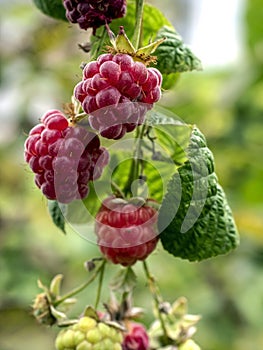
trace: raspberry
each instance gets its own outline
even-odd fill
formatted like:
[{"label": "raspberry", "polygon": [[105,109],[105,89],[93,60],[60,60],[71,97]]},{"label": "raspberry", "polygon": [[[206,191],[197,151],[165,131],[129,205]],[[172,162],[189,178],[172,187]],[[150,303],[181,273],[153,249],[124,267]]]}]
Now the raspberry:
[{"label": "raspberry", "polygon": [[83,80],[76,85],[74,92],[76,99],[80,101],[85,112],[90,115],[89,121],[92,128],[99,131],[102,136],[111,139],[119,139],[125,135],[125,133],[133,131],[135,127],[143,123],[147,111],[152,108],[153,104],[159,100],[161,96],[161,91],[162,75],[156,68],[147,68],[142,62],[136,62],[127,54],[101,54],[96,61],[89,62],[85,67],[83,73]]},{"label": "raspberry", "polygon": [[68,203],[76,199],[81,199],[86,197],[89,191],[88,182],[99,178],[104,168],[107,164],[109,160],[109,155],[105,148],[100,147],[100,142],[98,136],[91,132],[87,131],[81,127],[73,127],[69,125],[68,121],[60,111],[56,110],[51,110],[44,114],[41,119],[41,123],[35,126],[30,132],[25,144],[25,160],[35,174],[35,184],[41,189],[43,193],[48,199],[53,200],[57,199],[60,203]]},{"label": "raspberry", "polygon": [[146,329],[140,324],[134,322],[130,322],[128,325],[128,332],[125,334],[124,339],[122,345],[122,349],[125,350],[147,350],[149,347],[149,338],[147,334]]},{"label": "raspberry", "polygon": [[98,238],[97,242],[103,255],[109,260],[115,264],[120,264],[124,266],[128,266],[132,265],[138,260],[145,260],[148,255],[154,250],[158,242],[156,222],[157,222],[157,213],[155,209],[150,206],[146,205],[140,207],[136,205],[112,196],[104,200],[96,218],[95,232]]},{"label": "raspberry", "polygon": [[75,325],[71,326],[66,329],[62,330],[58,335],[56,339],[56,350],[65,350],[69,349],[74,350],[122,350],[121,344],[123,339],[121,333],[117,329],[110,326],[102,322],[98,322],[94,319],[89,317],[82,317]]},{"label": "raspberry", "polygon": [[100,0],[63,0],[63,3],[66,10],[66,16],[69,21],[73,23],[79,23],[80,28],[84,29],[93,28],[93,34],[95,34],[97,28],[105,24],[105,23],[109,23],[114,19],[119,18],[124,16],[126,12],[126,0],[108,0],[104,1]]}]

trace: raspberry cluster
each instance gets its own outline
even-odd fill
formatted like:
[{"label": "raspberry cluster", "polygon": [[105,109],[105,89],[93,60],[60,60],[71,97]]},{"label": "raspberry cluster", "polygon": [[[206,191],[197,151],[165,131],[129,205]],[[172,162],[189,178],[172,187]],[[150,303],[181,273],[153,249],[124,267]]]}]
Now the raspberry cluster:
[{"label": "raspberry cluster", "polygon": [[128,331],[125,335],[124,338],[122,345],[122,349],[125,350],[145,350],[149,349],[149,338],[147,334],[146,330],[144,326],[138,323],[132,322],[130,322],[128,326]]},{"label": "raspberry cluster", "polygon": [[76,324],[61,331],[58,335],[56,339],[56,350],[61,350],[123,350],[121,345],[123,338],[121,334],[117,329],[110,326],[102,322],[98,322],[94,319],[90,317],[82,317]]},{"label": "raspberry cluster", "polygon": [[81,127],[72,127],[64,115],[58,110],[50,110],[42,116],[41,123],[35,126],[30,132],[28,137],[25,142],[25,160],[35,174],[35,183],[42,191],[45,196],[51,200],[57,200],[62,203],[68,203],[76,199],[81,199],[87,197],[89,190],[88,185],[88,181],[93,181],[99,178],[105,165],[108,163],[109,157],[108,152],[102,147],[100,147],[100,141],[97,135],[88,131]]},{"label": "raspberry cluster", "polygon": [[145,260],[150,253],[155,249],[158,241],[158,236],[156,224],[157,220],[157,213],[155,209],[149,205],[139,206],[111,196],[104,200],[100,209],[96,217],[95,232],[98,238],[97,241],[102,253],[107,259],[115,264],[120,264],[124,266],[128,266],[132,265],[138,260]]},{"label": "raspberry cluster", "polygon": [[113,19],[120,18],[124,16],[126,12],[126,0],[108,0],[104,1],[100,0],[63,0],[63,3],[66,10],[66,16],[69,21],[73,23],[79,23],[80,28],[84,29],[93,28],[94,34],[97,28],[105,24],[106,23],[110,23]]},{"label": "raspberry cluster", "polygon": [[156,68],[147,68],[143,63],[134,61],[130,55],[126,54],[101,54],[96,61],[89,62],[84,68],[82,81],[77,84],[74,91],[76,99],[80,101],[85,112],[90,115],[89,120],[91,127],[99,131],[102,136],[111,139],[120,139],[127,132],[133,131],[135,127],[143,123],[147,110],[151,109],[153,104],[159,100],[161,95],[161,91],[162,75]]}]

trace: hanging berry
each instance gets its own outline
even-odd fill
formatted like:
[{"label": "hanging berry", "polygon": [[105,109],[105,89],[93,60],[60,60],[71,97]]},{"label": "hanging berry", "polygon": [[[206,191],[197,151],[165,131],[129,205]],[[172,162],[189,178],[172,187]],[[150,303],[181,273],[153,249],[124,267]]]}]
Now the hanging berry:
[{"label": "hanging berry", "polygon": [[100,55],[96,61],[89,62],[84,68],[82,81],[77,84],[74,90],[75,97],[81,104],[83,109],[89,116],[89,121],[92,128],[100,132],[101,135],[109,139],[120,139],[126,134],[124,133],[133,131],[136,127],[144,122],[146,112],[152,108],[154,103],[160,99],[161,95],[162,74],[155,68],[147,68],[146,65],[154,59],[150,54],[163,40],[159,41],[139,50],[135,50],[125,33],[122,26],[120,32],[116,39],[111,40],[113,47],[109,48],[110,53]]},{"label": "hanging berry", "polygon": [[127,7],[126,0],[78,0],[63,0],[63,3],[66,10],[66,16],[69,21],[73,23],[79,23],[80,28],[84,29],[93,28],[93,33],[95,34],[97,28],[105,24],[106,23],[110,23],[113,19],[120,18],[125,16]]},{"label": "hanging berry", "polygon": [[105,255],[107,259],[115,264],[120,264],[124,266],[128,266],[132,265],[138,260],[145,260],[149,254],[151,254],[156,247],[158,240],[158,233],[156,225],[157,221],[157,211],[151,206],[146,204],[142,206],[137,205],[127,201],[111,196],[103,201],[101,208],[96,217],[96,221],[95,232],[98,238],[98,244],[103,255]]},{"label": "hanging berry", "polygon": [[48,199],[53,200],[57,199],[60,203],[68,203],[76,199],[81,199],[86,197],[89,191],[88,182],[99,178],[105,165],[108,163],[109,157],[108,152],[101,146],[97,135],[88,131],[81,127],[75,127],[71,126],[65,116],[58,110],[50,110],[42,116],[41,123],[32,128],[25,142],[25,160],[35,174],[35,184],[41,189],[43,193]]}]

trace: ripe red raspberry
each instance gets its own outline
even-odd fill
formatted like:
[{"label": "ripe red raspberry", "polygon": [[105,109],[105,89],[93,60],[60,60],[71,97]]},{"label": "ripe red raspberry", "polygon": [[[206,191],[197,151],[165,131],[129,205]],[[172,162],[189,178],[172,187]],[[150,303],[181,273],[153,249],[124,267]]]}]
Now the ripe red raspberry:
[{"label": "ripe red raspberry", "polygon": [[62,113],[58,110],[50,110],[42,116],[41,123],[35,126],[30,132],[25,144],[25,159],[35,174],[35,184],[41,189],[43,193],[48,199],[53,200],[57,199],[60,203],[68,203],[76,199],[85,198],[89,193],[88,182],[96,179],[100,176],[104,166],[108,163],[109,158],[108,153],[100,144],[98,136],[93,133],[88,131],[81,127],[73,127],[69,125],[68,121]]},{"label": "ripe red raspberry", "polygon": [[96,217],[95,232],[98,238],[97,241],[103,255],[109,260],[115,264],[120,264],[124,266],[128,266],[132,265],[138,260],[145,260],[150,253],[155,249],[158,241],[158,234],[156,225],[157,221],[157,213],[155,209],[148,205],[138,206],[121,199],[112,196],[104,200],[100,209]]},{"label": "ripe red raspberry", "polygon": [[149,338],[146,330],[144,326],[140,324],[133,322],[129,322],[128,327],[128,332],[124,335],[124,339],[122,345],[122,350],[145,350],[149,349]]},{"label": "ripe red raspberry", "polygon": [[105,23],[109,23],[114,19],[119,18],[124,16],[126,12],[126,0],[108,0],[104,1],[100,0],[63,0],[63,3],[66,10],[66,16],[69,21],[73,23],[79,23],[80,28],[84,29],[93,28],[94,35],[97,28],[105,24]]},{"label": "ripe red raspberry", "polygon": [[96,61],[89,62],[85,67],[83,73],[83,80],[76,85],[74,92],[76,99],[80,101],[85,112],[90,115],[89,120],[91,127],[99,131],[102,136],[111,139],[120,139],[127,132],[133,131],[135,127],[143,123],[147,111],[152,108],[153,104],[159,100],[161,95],[161,91],[162,75],[156,68],[147,68],[142,62],[136,62],[127,54],[101,54]]}]

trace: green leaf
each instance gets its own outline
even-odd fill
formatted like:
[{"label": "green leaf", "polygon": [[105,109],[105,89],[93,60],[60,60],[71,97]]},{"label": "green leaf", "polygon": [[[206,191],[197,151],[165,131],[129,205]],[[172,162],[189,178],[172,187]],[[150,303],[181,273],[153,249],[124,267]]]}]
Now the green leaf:
[{"label": "green leaf", "polygon": [[54,223],[64,234],[66,233],[65,226],[65,218],[61,208],[67,207],[63,205],[63,206],[56,201],[48,201],[48,206],[49,212]]},{"label": "green leaf", "polygon": [[73,225],[78,224],[82,224],[90,222],[94,220],[94,218],[98,211],[101,205],[101,199],[104,193],[105,185],[102,180],[95,183],[90,181],[88,185],[89,187],[89,193],[87,197],[81,201],[81,200],[74,201],[69,204],[67,210],[66,217],[67,221]]},{"label": "green leaf", "polygon": [[263,11],[262,0],[256,0],[252,1],[248,1],[246,7],[245,22],[246,20],[246,40],[253,56],[260,65],[262,70],[262,50],[263,40],[262,36],[263,28],[263,20],[262,22]]},{"label": "green leaf", "polygon": [[47,15],[54,18],[67,21],[67,19],[65,15],[66,11],[63,5],[62,0],[33,0],[33,1],[37,8]]},{"label": "green leaf", "polygon": [[166,40],[156,49],[155,54],[158,58],[157,63],[157,68],[164,74],[178,73],[190,71],[195,70],[200,70],[202,69],[200,61],[184,43],[181,37],[172,27],[165,26],[159,30],[155,39],[156,40],[166,37]]},{"label": "green leaf", "polygon": [[[145,192],[145,185],[139,186],[138,195],[145,197],[154,199],[160,203],[166,190],[167,184],[170,177],[171,173],[175,171],[175,164],[170,161],[169,163],[157,160],[152,160],[152,153],[144,150],[143,160],[144,174],[146,178],[147,187]],[[119,152],[119,153],[114,155],[115,160],[115,164],[112,164],[114,170],[112,174],[112,178],[123,191],[125,189],[129,177],[130,169],[132,165],[132,154],[130,153]]]},{"label": "green leaf", "polygon": [[180,77],[180,73],[172,73],[166,74],[162,73],[163,80],[162,84],[162,88],[164,91],[167,90],[172,89],[177,83]]},{"label": "green leaf", "polygon": [[[143,46],[149,44],[154,38],[159,30],[164,26],[172,26],[171,24],[164,15],[161,11],[154,6],[149,4],[144,4],[143,23]],[[130,39],[133,37],[135,21],[136,9],[135,3],[128,3],[127,10],[127,15],[123,18],[118,19],[114,20],[110,26],[113,32],[118,33],[120,26],[124,26],[125,31],[127,35]]]},{"label": "green leaf", "polygon": [[[154,38],[157,34],[160,29],[164,26],[172,26],[161,11],[155,7],[149,4],[144,4],[143,30],[143,46],[149,44]],[[135,21],[136,7],[134,2],[130,2],[127,6],[127,15],[123,18],[113,20],[110,26],[111,30],[117,35],[120,26],[124,26],[125,32],[129,39],[132,39],[134,32]],[[102,37],[103,29],[102,27],[97,30],[96,35],[91,37],[91,41],[92,45],[91,54],[93,57],[96,52],[97,55],[105,53],[105,46],[111,44],[107,36],[103,45],[100,44],[98,38]],[[97,51],[99,47],[99,53]]]},{"label": "green leaf", "polygon": [[215,256],[226,253],[235,248],[239,242],[239,238],[232,214],[222,187],[218,183],[217,177],[214,171],[214,161],[212,153],[207,147],[205,138],[196,127],[192,133],[190,143],[187,150],[188,159],[182,166],[178,168],[178,173],[173,175],[167,187],[167,192],[162,203],[159,214],[158,226],[161,233],[161,241],[164,248],[170,253],[175,256],[192,261],[200,261]]},{"label": "green leaf", "polygon": [[117,275],[116,275],[111,284],[111,288],[113,291],[117,291],[123,293],[128,293],[132,291],[136,285],[137,281],[137,279],[136,275],[131,267],[129,267],[125,269],[121,269]]},{"label": "green leaf", "polygon": [[156,106],[148,115],[147,123],[154,128],[154,135],[156,138],[156,142],[161,148],[165,155],[177,165],[183,164],[187,159],[186,150],[189,144],[193,126],[185,123],[181,120],[174,114],[163,108]]},{"label": "green leaf", "polygon": [[[142,158],[145,181],[139,187],[139,196],[155,199],[157,202],[161,202],[171,176],[176,170],[177,166],[183,164],[187,159],[185,151],[189,143],[193,126],[184,123],[174,114],[160,107],[155,107],[152,111],[148,113],[146,123],[149,130],[148,139],[145,137],[142,142]],[[129,178],[130,172],[133,165],[133,139],[124,139],[115,146],[110,146],[111,159],[108,166],[104,171],[102,181],[108,181],[108,186],[104,187],[106,193],[107,188],[111,190],[110,183],[111,178],[124,192],[128,193],[130,189]]]}]

